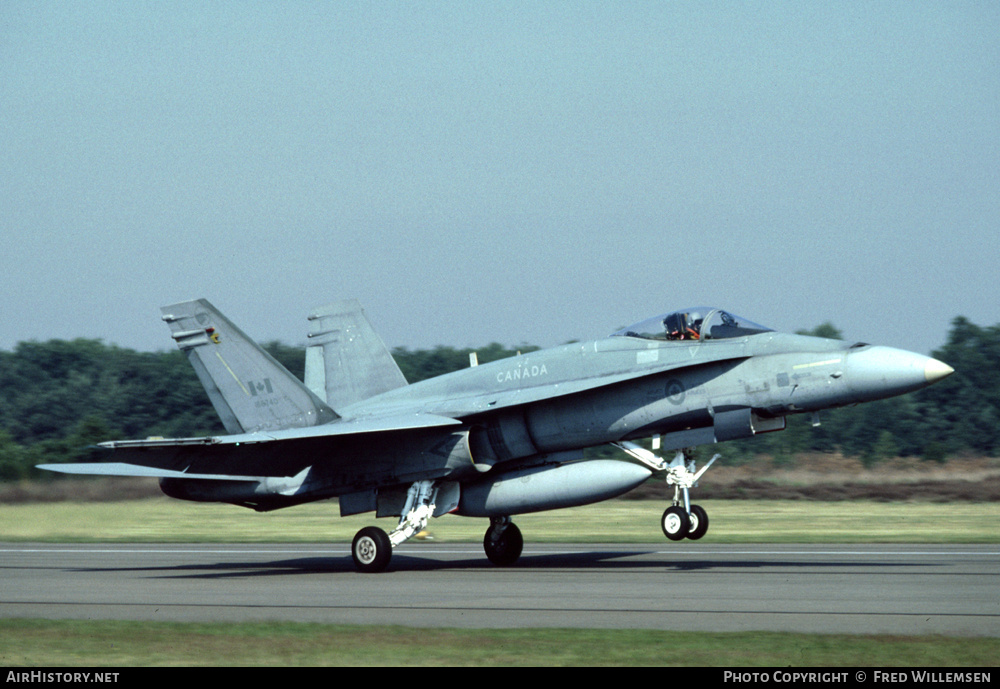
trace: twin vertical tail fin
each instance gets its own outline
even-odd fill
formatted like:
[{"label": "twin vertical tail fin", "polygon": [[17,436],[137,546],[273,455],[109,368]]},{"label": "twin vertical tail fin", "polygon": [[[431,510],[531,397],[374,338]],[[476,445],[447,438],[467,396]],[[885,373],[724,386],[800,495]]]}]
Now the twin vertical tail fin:
[{"label": "twin vertical tail fin", "polygon": [[330,407],[270,355],[249,338],[210,303],[204,299],[178,303],[161,308],[163,319],[169,325],[173,338],[189,360],[228,432],[232,434],[314,426],[340,418]]},{"label": "twin vertical tail fin", "polygon": [[315,394],[337,409],[341,409],[379,394],[407,385],[407,381],[384,343],[371,326],[357,300],[350,299],[315,309],[308,317],[310,322],[309,343],[306,352],[305,383]]}]

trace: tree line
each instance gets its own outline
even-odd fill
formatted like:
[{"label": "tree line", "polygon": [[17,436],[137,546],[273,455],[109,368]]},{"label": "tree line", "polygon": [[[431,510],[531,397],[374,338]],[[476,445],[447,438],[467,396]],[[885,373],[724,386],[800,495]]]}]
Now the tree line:
[{"label": "tree line", "polygon": [[[200,436],[225,432],[188,362],[180,351],[147,353],[121,348],[98,340],[78,339],[20,343],[11,351],[0,351],[0,481],[53,477],[52,473],[35,470],[34,464],[86,460],[94,443],[111,439]],[[729,444],[724,451],[727,461],[746,461],[765,453],[779,461],[802,452],[837,452],[861,458],[867,465],[894,456],[914,456],[937,462],[960,452],[994,456],[1000,447],[1000,325],[982,328],[963,317],[953,319],[946,345],[932,355],[954,367],[955,374],[929,388],[897,398],[821,413],[821,425],[814,427],[810,416],[789,416],[787,430]],[[495,343],[473,350],[443,346],[419,350],[396,348],[392,353],[407,380],[412,383],[466,367],[474,350],[481,364],[533,350],[538,347],[509,348]],[[301,380],[304,372],[304,348],[271,342],[264,348]],[[806,334],[839,337],[837,329],[827,322]]]}]

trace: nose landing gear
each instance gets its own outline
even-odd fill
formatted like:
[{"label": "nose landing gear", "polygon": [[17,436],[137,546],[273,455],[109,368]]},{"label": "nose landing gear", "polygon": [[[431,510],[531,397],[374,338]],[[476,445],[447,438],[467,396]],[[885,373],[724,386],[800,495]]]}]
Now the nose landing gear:
[{"label": "nose landing gear", "polygon": [[707,533],[709,522],[707,513],[701,506],[690,503],[689,489],[695,486],[700,478],[721,455],[715,454],[704,467],[697,471],[690,449],[679,450],[668,466],[665,460],[635,443],[624,441],[615,445],[656,472],[662,472],[668,485],[674,485],[674,494],[672,505],[665,510],[661,518],[661,529],[668,540],[679,541],[685,539],[696,540],[701,538]]}]

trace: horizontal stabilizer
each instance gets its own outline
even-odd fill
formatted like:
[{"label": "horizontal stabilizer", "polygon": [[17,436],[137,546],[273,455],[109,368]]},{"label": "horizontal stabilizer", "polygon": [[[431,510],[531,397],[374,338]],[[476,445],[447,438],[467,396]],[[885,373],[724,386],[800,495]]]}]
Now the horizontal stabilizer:
[{"label": "horizontal stabilizer", "polygon": [[118,462],[111,463],[80,463],[48,464],[38,465],[37,468],[61,473],[87,475],[144,477],[155,478],[172,478],[240,481],[260,481],[265,477],[240,476],[217,474],[195,474],[172,470]]}]

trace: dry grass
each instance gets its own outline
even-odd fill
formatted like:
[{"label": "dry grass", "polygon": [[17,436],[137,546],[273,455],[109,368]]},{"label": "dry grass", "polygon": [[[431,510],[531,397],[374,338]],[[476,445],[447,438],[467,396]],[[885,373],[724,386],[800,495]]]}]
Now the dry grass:
[{"label": "dry grass", "polygon": [[[866,468],[859,459],[832,453],[798,454],[792,462],[778,465],[772,458],[764,456],[742,465],[727,465],[724,458],[715,464],[703,478],[696,492],[700,500],[799,500],[842,501],[846,500],[956,502],[1000,502],[1000,458],[980,457],[956,457],[945,463],[930,462],[914,458],[893,458]],[[73,501],[80,502],[119,501],[161,496],[156,479],[118,478],[73,478],[0,484],[0,504]],[[665,490],[661,484],[647,484],[627,495],[626,499],[662,499]]]},{"label": "dry grass", "polygon": [[[1000,501],[1000,458],[976,457],[957,457],[945,463],[930,462],[914,458],[894,458],[866,468],[859,459],[835,454],[812,453],[798,455],[792,463],[778,466],[770,457],[762,457],[752,462],[737,466],[713,465],[698,487],[699,499],[721,499],[851,501],[995,502]],[[651,498],[653,487],[645,486],[627,496],[637,498]]]}]

